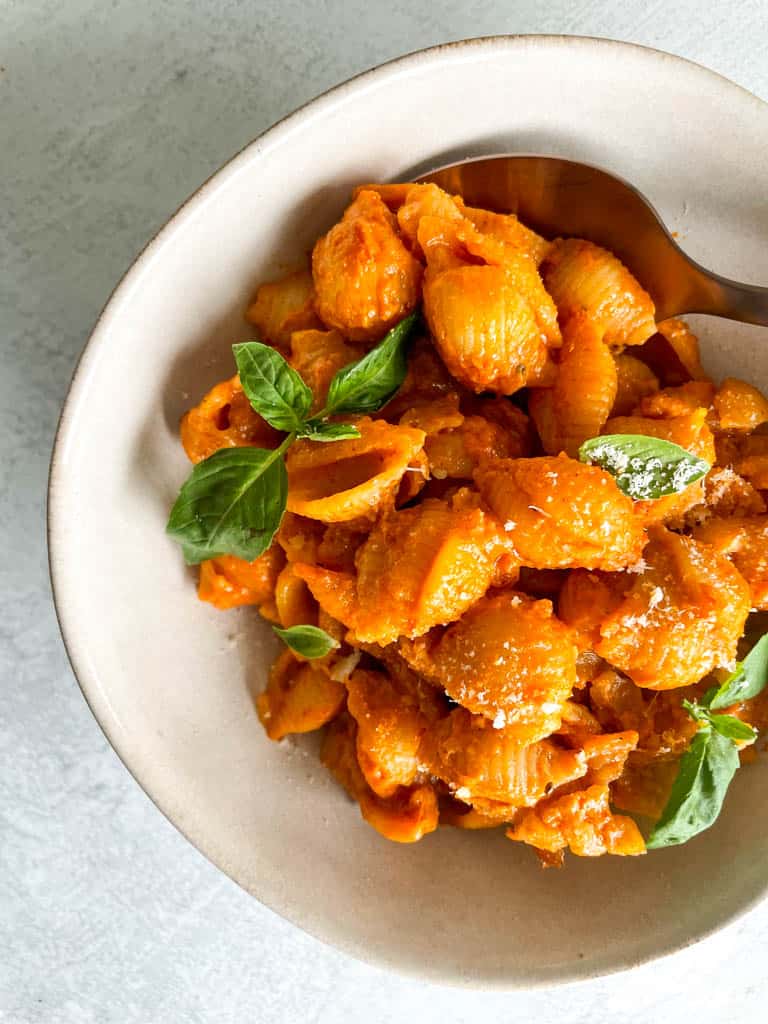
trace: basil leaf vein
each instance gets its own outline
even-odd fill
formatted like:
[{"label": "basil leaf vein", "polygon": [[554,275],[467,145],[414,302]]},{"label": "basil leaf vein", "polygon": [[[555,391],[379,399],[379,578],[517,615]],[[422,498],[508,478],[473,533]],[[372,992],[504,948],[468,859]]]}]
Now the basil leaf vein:
[{"label": "basil leaf vein", "polygon": [[329,387],[326,406],[321,415],[327,415],[375,412],[389,401],[402,384],[407,372],[407,347],[418,320],[418,313],[414,312],[391,329],[379,344],[359,360],[340,369],[333,378]]},{"label": "basil leaf vein", "polygon": [[298,625],[284,629],[274,626],[273,629],[277,636],[283,640],[290,649],[308,659],[320,658],[339,647],[338,642],[326,632],[318,627],[307,625]]},{"label": "basil leaf vein", "polygon": [[243,390],[254,410],[262,416],[275,429],[294,432],[300,431],[312,403],[312,392],[299,375],[274,348],[258,342],[248,342],[232,346]]},{"label": "basil leaf vein", "polygon": [[224,554],[229,554],[251,561],[260,556],[270,544],[280,524],[287,500],[287,474],[283,457],[285,444],[273,451],[247,447],[221,449],[194,467],[172,508],[166,529],[168,534],[181,542],[186,560],[192,564]]},{"label": "basil leaf vein", "polygon": [[709,463],[676,444],[666,440],[637,434],[613,434],[592,438],[581,445],[578,455],[581,462],[599,466],[615,477],[617,485],[623,493],[635,500],[656,499],[681,492],[692,483],[702,478],[711,468]]}]

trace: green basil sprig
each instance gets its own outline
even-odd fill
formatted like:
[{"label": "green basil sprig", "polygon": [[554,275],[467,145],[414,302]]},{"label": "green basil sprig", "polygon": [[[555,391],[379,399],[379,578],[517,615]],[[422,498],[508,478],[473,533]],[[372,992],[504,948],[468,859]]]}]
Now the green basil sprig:
[{"label": "green basil sprig", "polygon": [[598,465],[615,477],[618,488],[633,500],[657,499],[669,495],[679,493],[692,483],[702,478],[712,467],[709,463],[676,444],[662,439],[636,434],[615,434],[595,437],[583,443],[578,452],[580,462]]},{"label": "green basil sprig", "polygon": [[389,331],[379,344],[361,359],[340,369],[332,379],[325,408],[309,418],[313,394],[299,375],[275,349],[256,341],[232,346],[242,387],[253,409],[276,429],[288,432],[276,450],[241,447],[221,449],[194,467],[171,511],[167,526],[167,533],[181,543],[185,559],[190,565],[227,553],[252,562],[269,547],[283,517],[287,499],[287,476],[284,454],[297,437],[326,443],[360,436],[355,425],[328,421],[331,415],[372,413],[383,407],[402,384],[407,371],[407,347],[419,318],[415,312]]},{"label": "green basil sprig", "polygon": [[292,650],[308,659],[314,659],[323,657],[340,646],[337,641],[321,628],[309,625],[299,625],[283,629],[273,626],[274,631],[286,644]]},{"label": "green basil sprig", "polygon": [[753,742],[757,735],[754,728],[735,716],[713,713],[718,709],[757,696],[768,683],[768,634],[765,634],[720,687],[710,689],[699,702],[682,701],[682,706],[699,725],[699,729],[680,760],[679,769],[667,803],[646,844],[650,850],[683,843],[711,826],[718,817],[729,785],[739,765],[737,742]]}]

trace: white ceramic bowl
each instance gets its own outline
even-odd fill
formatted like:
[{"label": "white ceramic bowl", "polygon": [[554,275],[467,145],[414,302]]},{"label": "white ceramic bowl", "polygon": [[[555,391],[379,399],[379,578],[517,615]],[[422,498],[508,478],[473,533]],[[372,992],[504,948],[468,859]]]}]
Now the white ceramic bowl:
[{"label": "white ceramic bowl", "polygon": [[[694,942],[762,898],[768,883],[768,820],[765,763],[739,773],[718,826],[688,845],[635,859],[570,860],[562,871],[542,872],[532,852],[495,834],[442,830],[410,848],[388,843],[366,825],[305,744],[268,742],[254,714],[251,692],[260,688],[275,643],[254,613],[220,613],[199,602],[177,546],[163,534],[167,510],[189,468],[176,436],[179,417],[215,381],[232,373],[230,345],[249,336],[241,313],[256,284],[299,256],[339,214],[355,182],[406,178],[411,171],[474,154],[521,151],[554,154],[605,166],[645,191],[693,256],[729,277],[768,282],[768,204],[765,200],[768,105],[708,70],[659,52],[607,41],[561,37],[504,37],[453,44],[408,56],[351,80],[297,111],[251,144],[199,190],[148,246],[113,294],[86,348],[65,407],[53,460],[50,495],[51,566],[59,617],[75,672],[90,706],[120,757],[168,818],[218,866],[264,903],[313,935],[359,958],[445,982],[520,988],[620,970]],[[712,369],[768,379],[766,331],[712,321],[702,324],[706,358]]]}]

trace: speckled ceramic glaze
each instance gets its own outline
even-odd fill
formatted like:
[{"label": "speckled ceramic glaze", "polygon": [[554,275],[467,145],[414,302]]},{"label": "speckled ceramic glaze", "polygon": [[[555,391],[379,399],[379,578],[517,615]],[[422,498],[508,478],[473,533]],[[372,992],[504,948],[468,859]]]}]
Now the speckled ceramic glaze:
[{"label": "speckled ceramic glaze", "polygon": [[[354,183],[401,178],[457,158],[494,152],[543,152],[587,161],[617,172],[646,192],[691,255],[725,275],[758,283],[768,282],[768,204],[765,200],[768,106],[710,71],[665,54],[607,41],[557,37],[513,37],[471,41],[417,53],[360,76],[301,109],[254,142],[199,190],[145,250],[109,301],[82,358],[65,408],[53,461],[50,497],[51,567],[62,630],[84,694],[118,754],[159,807],[206,855],[260,900],[307,931],[355,956],[442,982],[522,988],[620,970],[693,942],[762,898],[768,883],[768,812],[762,794],[768,775],[763,763],[739,773],[718,826],[686,846],[634,859],[569,860],[564,870],[542,872],[532,852],[495,834],[441,830],[412,847],[389,844],[370,829],[316,760],[313,741],[269,743],[256,719],[251,696],[261,688],[275,646],[267,627],[250,611],[220,613],[195,600],[194,578],[163,531],[167,511],[189,468],[176,436],[179,417],[213,382],[232,373],[230,344],[249,337],[241,313],[256,284],[296,260],[339,214]],[[768,383],[768,331],[725,322],[700,321],[706,361],[715,374],[731,372]]]}]

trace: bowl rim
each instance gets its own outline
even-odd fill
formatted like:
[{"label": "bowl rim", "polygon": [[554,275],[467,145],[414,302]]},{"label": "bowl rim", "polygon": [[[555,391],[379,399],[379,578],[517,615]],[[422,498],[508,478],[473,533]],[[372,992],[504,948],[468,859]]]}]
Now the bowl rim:
[{"label": "bowl rim", "polygon": [[415,68],[476,51],[510,55],[519,49],[541,47],[621,52],[632,52],[658,64],[673,62],[690,74],[717,80],[723,89],[736,90],[756,109],[764,113],[768,103],[728,77],[696,61],[654,47],[605,37],[539,33],[478,36],[424,47],[378,64],[326,89],[276,121],[223,162],[166,219],[133,258],[107,298],[76,361],[55,430],[46,491],[46,535],[49,577],[55,614],[68,662],[84,699],[110,746],[139,787],[170,824],[207,860],[270,911],[329,948],[382,971],[391,971],[414,980],[458,988],[504,991],[536,991],[620,974],[687,949],[744,919],[768,898],[768,874],[761,890],[722,917],[718,922],[704,927],[685,941],[672,941],[654,951],[627,958],[607,968],[579,970],[578,962],[552,977],[539,977],[528,980],[498,977],[477,979],[445,974],[439,968],[426,970],[386,955],[368,953],[347,939],[327,936],[272,905],[271,900],[250,892],[176,822],[142,781],[140,765],[132,766],[105,712],[108,705],[77,629],[67,627],[62,595],[63,582],[56,554],[60,543],[58,510],[65,488],[65,452],[87,380],[108,337],[111,324],[169,240],[180,226],[201,213],[211,196],[246,168],[253,156],[272,149],[303,123],[309,113],[318,115],[354,94]]}]

